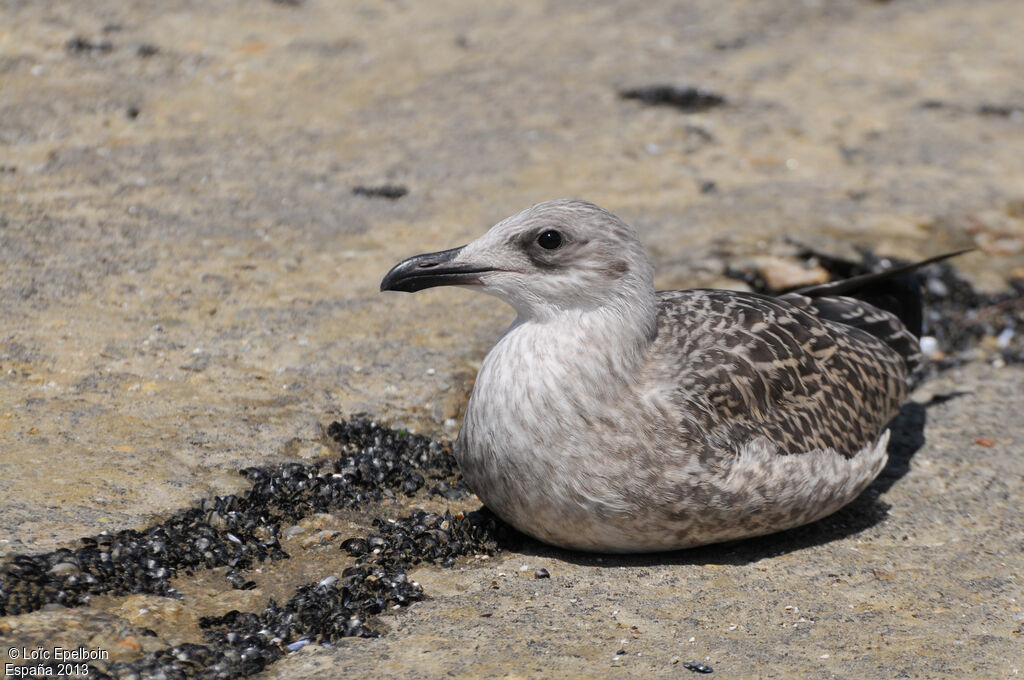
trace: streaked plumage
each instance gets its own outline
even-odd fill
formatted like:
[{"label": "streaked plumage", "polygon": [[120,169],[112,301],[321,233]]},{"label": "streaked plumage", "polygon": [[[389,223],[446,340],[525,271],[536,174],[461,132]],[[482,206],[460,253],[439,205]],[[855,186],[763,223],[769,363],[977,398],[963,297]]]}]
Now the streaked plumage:
[{"label": "streaked plumage", "polygon": [[586,550],[633,552],[679,548],[778,531],[818,519],[848,503],[875,478],[886,462],[887,425],[906,396],[909,375],[921,360],[916,339],[894,314],[845,295],[859,286],[880,286],[880,276],[864,277],[843,287],[833,283],[777,297],[717,290],[653,291],[653,266],[633,230],[612,214],[583,201],[563,200],[536,205],[497,224],[481,238],[462,248],[407,259],[388,272],[380,288],[411,291],[442,284],[473,286],[506,300],[518,311],[518,319],[487,354],[479,374],[454,451],[468,483],[494,512],[527,534],[556,545]]}]

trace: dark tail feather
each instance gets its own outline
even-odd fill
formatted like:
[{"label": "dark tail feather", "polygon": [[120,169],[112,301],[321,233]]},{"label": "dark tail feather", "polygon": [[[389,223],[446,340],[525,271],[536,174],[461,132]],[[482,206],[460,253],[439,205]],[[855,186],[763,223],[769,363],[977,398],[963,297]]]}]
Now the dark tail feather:
[{"label": "dark tail feather", "polygon": [[920,337],[923,323],[922,296],[919,280],[912,274],[919,268],[975,250],[968,248],[879,272],[866,274],[828,283],[797,289],[793,293],[813,298],[842,296],[854,298],[894,314],[915,337]]}]

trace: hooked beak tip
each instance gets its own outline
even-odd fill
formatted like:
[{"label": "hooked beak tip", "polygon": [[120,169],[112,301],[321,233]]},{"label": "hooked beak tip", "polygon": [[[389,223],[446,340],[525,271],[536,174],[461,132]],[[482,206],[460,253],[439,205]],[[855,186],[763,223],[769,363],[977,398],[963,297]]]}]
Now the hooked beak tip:
[{"label": "hooked beak tip", "polygon": [[428,288],[445,285],[481,285],[479,275],[493,269],[467,263],[454,262],[465,246],[456,248],[440,252],[417,255],[404,260],[393,267],[382,280],[380,286],[381,291],[391,291],[414,292]]}]

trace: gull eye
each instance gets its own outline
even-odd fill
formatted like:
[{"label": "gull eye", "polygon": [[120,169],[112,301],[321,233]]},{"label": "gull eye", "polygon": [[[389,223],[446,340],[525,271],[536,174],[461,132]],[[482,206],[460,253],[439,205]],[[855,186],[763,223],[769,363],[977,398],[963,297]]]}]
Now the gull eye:
[{"label": "gull eye", "polygon": [[548,230],[538,235],[537,242],[543,249],[552,250],[559,248],[563,242],[562,234],[558,231],[554,230]]}]

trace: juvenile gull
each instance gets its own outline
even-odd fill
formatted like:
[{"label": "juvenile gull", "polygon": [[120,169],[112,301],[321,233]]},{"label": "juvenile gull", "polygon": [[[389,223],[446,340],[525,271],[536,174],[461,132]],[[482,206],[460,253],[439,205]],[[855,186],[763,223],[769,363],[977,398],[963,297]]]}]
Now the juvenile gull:
[{"label": "juvenile gull", "polygon": [[383,279],[380,289],[412,292],[439,285],[470,286],[503,299],[519,314],[483,360],[454,451],[467,483],[490,509],[523,532],[557,546],[593,551],[636,552],[676,549],[779,531],[820,519],[853,500],[879,473],[887,461],[888,424],[907,394],[908,377],[921,359],[916,338],[894,314],[843,294],[880,281],[877,274],[775,297],[721,290],[654,291],[652,262],[634,231],[611,213],[581,200],[558,200],[536,205],[502,221],[467,246],[412,257],[396,265]]}]

